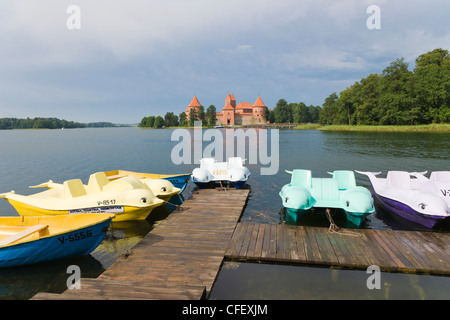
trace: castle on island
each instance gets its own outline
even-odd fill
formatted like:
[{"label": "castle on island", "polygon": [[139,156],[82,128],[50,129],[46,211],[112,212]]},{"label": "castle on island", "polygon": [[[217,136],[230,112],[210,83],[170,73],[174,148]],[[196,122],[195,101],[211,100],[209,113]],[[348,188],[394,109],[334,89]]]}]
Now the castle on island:
[{"label": "castle on island", "polygon": [[[225,99],[225,105],[220,113],[216,113],[216,125],[244,125],[261,124],[266,123],[267,107],[259,96],[256,100],[254,104],[247,102],[241,102],[236,105],[236,100],[233,94],[228,94]],[[188,120],[190,111],[193,107],[197,114],[201,105],[196,96],[194,96],[191,102],[188,106],[185,112]]]}]

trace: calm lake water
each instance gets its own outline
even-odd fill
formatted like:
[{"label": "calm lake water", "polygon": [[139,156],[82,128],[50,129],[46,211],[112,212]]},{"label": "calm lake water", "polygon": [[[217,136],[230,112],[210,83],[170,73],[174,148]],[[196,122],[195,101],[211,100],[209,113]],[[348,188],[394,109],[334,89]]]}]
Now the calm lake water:
[{"label": "calm lake water", "polygon": [[[192,164],[174,165],[171,159],[171,151],[178,142],[171,142],[172,129],[146,130],[134,128],[91,128],[87,129],[45,130],[22,130],[0,131],[0,193],[14,190],[19,194],[30,194],[37,191],[27,187],[51,180],[58,182],[79,177],[86,183],[90,173],[118,169],[144,172],[165,173],[189,173],[197,166]],[[280,149],[279,170],[276,175],[260,176],[260,165],[246,165],[252,173],[247,183],[251,193],[242,220],[263,223],[286,223],[278,193],[283,185],[289,182],[291,176],[284,171],[298,168],[311,169],[314,177],[327,177],[327,171],[343,169],[367,171],[383,171],[394,170],[425,171],[450,170],[448,156],[450,148],[450,133],[394,133],[301,131],[295,130],[280,130]],[[366,286],[367,274],[363,271],[278,265],[225,262],[211,293],[211,299],[450,299],[450,277],[382,273],[383,288],[379,290],[368,290]],[[171,213],[163,206],[147,221],[115,224],[103,242],[90,256],[25,267],[0,270],[0,299],[27,299],[39,292],[63,292],[66,288],[67,266],[73,264],[80,265],[83,277],[97,277],[152,229],[154,223]],[[386,212],[377,211],[366,220],[362,228],[420,230],[420,227],[397,221]],[[329,223],[323,213],[315,212],[300,222],[301,224],[328,227]],[[17,215],[16,211],[5,200],[0,200],[0,215]],[[337,214],[333,218],[338,226],[347,227],[345,218]],[[366,177],[356,174],[357,183],[368,188],[369,182]],[[449,232],[449,228],[445,226],[438,232]],[[190,190],[185,190],[183,196],[188,199]],[[204,142],[203,148],[210,143]]]}]

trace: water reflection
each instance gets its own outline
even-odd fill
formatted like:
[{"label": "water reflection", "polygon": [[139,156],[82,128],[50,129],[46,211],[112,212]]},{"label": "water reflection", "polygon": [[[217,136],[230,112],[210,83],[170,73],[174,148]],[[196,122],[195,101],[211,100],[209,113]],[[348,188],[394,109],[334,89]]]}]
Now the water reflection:
[{"label": "water reflection", "polygon": [[444,277],[421,275],[414,275],[395,273],[381,273],[380,278],[381,289],[368,290],[366,283],[369,276],[365,271],[355,270],[340,270],[327,268],[261,264],[230,262],[225,262],[211,293],[210,299],[221,300],[305,300],[310,299],[331,300],[335,299],[344,300],[400,300],[450,299],[450,277]]}]

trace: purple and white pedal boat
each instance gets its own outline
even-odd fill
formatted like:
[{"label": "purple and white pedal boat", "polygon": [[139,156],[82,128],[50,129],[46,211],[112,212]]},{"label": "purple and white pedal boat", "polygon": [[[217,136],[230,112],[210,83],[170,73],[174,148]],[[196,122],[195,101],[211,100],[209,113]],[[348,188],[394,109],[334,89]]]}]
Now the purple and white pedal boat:
[{"label": "purple and white pedal boat", "polygon": [[428,179],[424,175],[425,173],[398,171],[388,171],[386,178],[380,178],[376,177],[382,172],[365,172],[355,171],[361,174],[368,176],[372,187],[373,198],[377,202],[386,210],[402,217],[410,221],[414,222],[431,229],[439,222],[445,220],[450,220],[450,171],[445,171],[433,172]]}]

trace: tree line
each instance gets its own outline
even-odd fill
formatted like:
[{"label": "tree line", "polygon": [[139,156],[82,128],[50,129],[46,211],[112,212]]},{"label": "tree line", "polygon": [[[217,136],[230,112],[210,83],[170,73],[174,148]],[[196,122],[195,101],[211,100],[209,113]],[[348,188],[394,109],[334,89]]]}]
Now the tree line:
[{"label": "tree line", "polygon": [[334,92],[326,98],[321,111],[319,120],[321,124],[370,125],[408,125],[450,122],[450,60],[449,51],[442,49],[436,49],[418,57],[415,61],[415,66],[412,72],[408,69],[409,65],[404,58],[397,59],[384,69],[382,74],[371,74],[352,85],[338,94]]},{"label": "tree line", "polygon": [[50,129],[73,128],[100,127],[113,127],[117,125],[109,122],[82,123],[71,121],[63,120],[55,118],[39,118],[29,118],[25,119],[11,118],[0,118],[0,129]]},{"label": "tree line", "polygon": [[153,116],[143,117],[138,127],[149,128],[178,127],[178,126],[183,127],[194,127],[194,121],[202,121],[202,126],[207,127],[214,127],[216,124],[216,107],[210,104],[205,113],[203,105],[198,108],[198,112],[193,108],[189,109],[191,110],[188,117],[184,111],[178,116],[171,112],[167,112],[164,117],[160,116]]},{"label": "tree line", "polygon": [[268,110],[266,118],[270,123],[319,123],[319,116],[322,109],[320,106],[312,106],[314,105],[306,106],[304,102],[296,103],[288,103],[285,99],[280,99],[273,110]]}]

